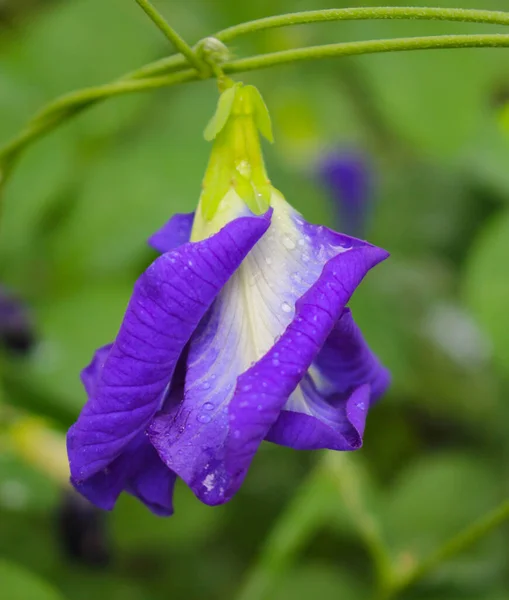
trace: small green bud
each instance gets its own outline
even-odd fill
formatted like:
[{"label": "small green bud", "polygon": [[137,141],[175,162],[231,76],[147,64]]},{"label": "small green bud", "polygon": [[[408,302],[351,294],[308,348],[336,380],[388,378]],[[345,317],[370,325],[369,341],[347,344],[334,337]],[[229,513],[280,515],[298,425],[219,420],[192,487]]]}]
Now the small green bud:
[{"label": "small green bud", "polygon": [[269,113],[261,95],[254,86],[231,82],[229,86],[220,96],[215,114],[207,125],[204,134],[205,139],[214,143],[204,180],[199,212],[203,221],[208,222],[215,218],[216,213],[227,194],[231,191],[241,204],[244,203],[254,214],[261,214],[268,210],[273,189],[266,172],[260,145],[259,133],[272,143],[273,137]]}]

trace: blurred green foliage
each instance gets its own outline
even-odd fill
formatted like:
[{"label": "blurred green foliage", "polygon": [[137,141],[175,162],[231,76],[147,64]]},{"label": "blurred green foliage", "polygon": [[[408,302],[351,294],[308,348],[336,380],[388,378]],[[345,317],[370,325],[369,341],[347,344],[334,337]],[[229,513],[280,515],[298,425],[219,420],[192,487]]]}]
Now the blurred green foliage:
[{"label": "blurred green foliage", "polygon": [[[250,74],[243,79],[260,87],[273,116],[276,145],[265,150],[273,182],[308,219],[336,226],[334,210],[314,174],[315,161],[330,148],[357,148],[371,156],[376,168],[376,208],[368,238],[391,252],[391,259],[370,274],[351,306],[370,343],[394,375],[389,395],[370,413],[364,449],[358,453],[367,477],[366,499],[395,561],[414,561],[507,497],[509,442],[509,132],[501,116],[509,96],[508,51],[471,49],[344,58]],[[113,339],[136,277],[155,256],[144,240],[173,213],[189,211],[196,205],[209,147],[201,135],[218,98],[211,81],[112,100],[87,112],[29,149],[5,190],[0,228],[0,280],[23,294],[34,308],[40,341],[32,357],[21,362],[2,357],[2,398],[8,403],[52,418],[63,430],[76,416],[85,398],[78,375],[96,347]],[[56,539],[55,518],[61,495],[56,485],[6,451],[0,454],[0,582],[6,600],[90,599],[232,598],[270,531],[317,457],[267,445],[256,459],[241,493],[227,506],[212,508],[200,505],[182,485],[177,488],[175,517],[158,520],[132,498],[124,497],[109,518],[114,548],[114,562],[101,570],[75,564],[63,556]],[[6,141],[35,110],[58,93],[105,82],[169,52],[167,43],[134,3],[123,0],[9,0],[2,4],[0,71],[0,137]],[[367,553],[340,494],[333,487],[314,497],[328,518],[271,593],[274,600],[320,598],[367,599],[373,577]],[[503,600],[509,597],[509,532],[506,527],[434,573],[404,598]],[[484,26],[417,22],[348,22],[270,31],[238,40],[232,50],[237,57],[309,44],[404,35],[488,31]],[[154,4],[190,42],[240,21],[295,10],[378,4],[374,2],[260,0],[249,2],[195,0],[191,3],[154,0]],[[444,2],[442,6],[509,10],[508,0]]]}]

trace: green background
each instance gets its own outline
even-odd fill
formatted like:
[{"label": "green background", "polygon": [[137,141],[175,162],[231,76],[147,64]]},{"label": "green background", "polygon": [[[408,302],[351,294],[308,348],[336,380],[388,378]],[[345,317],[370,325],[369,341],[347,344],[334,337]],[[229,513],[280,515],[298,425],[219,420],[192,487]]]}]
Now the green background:
[{"label": "green background", "polygon": [[[509,488],[509,130],[504,128],[504,106],[509,97],[509,50],[469,49],[351,57],[248,73],[242,80],[258,86],[272,114],[276,145],[264,144],[268,170],[274,184],[309,220],[336,226],[334,207],[314,173],[317,159],[331,149],[356,149],[369,155],[375,171],[375,207],[367,234],[370,241],[389,250],[392,257],[368,276],[352,302],[352,311],[372,346],[393,373],[393,387],[369,416],[364,448],[352,458],[355,473],[364,473],[362,491],[393,559],[401,564],[421,557],[507,497]],[[174,213],[194,210],[210,146],[201,135],[218,99],[215,83],[207,81],[111,100],[88,111],[29,148],[4,191],[0,231],[0,280],[23,295],[33,308],[40,344],[25,360],[2,359],[0,385],[2,401],[47,417],[62,431],[75,419],[85,399],[78,375],[96,347],[110,341],[117,330],[136,277],[155,256],[144,241]],[[106,568],[93,568],[70,561],[60,550],[54,521],[62,493],[56,485],[4,446],[0,446],[0,590],[6,600],[106,599],[139,600],[234,598],[267,537],[321,455],[265,445],[255,460],[243,488],[229,505],[212,508],[201,505],[183,485],[177,486],[174,517],[158,520],[133,498],[123,496],[106,521],[114,557]],[[0,5],[0,140],[14,136],[35,110],[62,92],[106,82],[172,51],[133,0],[8,0]],[[279,573],[264,599],[369,599],[374,571],[342,496],[334,489],[311,495],[306,508],[327,514],[325,524],[312,530],[302,551]],[[506,527],[446,564],[401,597],[444,600],[509,598],[509,531]],[[319,24],[264,32],[235,40],[231,49],[235,57],[321,43],[413,35],[496,32],[501,28],[469,24],[376,21]],[[156,7],[189,42],[241,21],[289,11],[347,6],[371,6],[371,2],[299,0],[153,0]],[[441,6],[509,10],[509,0],[465,0]],[[296,513],[292,527],[298,529],[304,516]]]}]

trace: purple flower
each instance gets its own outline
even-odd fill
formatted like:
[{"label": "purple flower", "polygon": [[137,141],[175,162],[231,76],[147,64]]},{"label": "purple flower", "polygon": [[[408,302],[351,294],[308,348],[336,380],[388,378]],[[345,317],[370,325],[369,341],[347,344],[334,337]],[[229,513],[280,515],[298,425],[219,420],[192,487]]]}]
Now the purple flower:
[{"label": "purple flower", "polygon": [[[346,304],[368,270],[387,257],[387,252],[370,244],[306,222],[267,181],[252,137],[245,103],[243,119],[230,118],[227,126],[220,122],[221,139],[214,149],[205,180],[206,184],[196,214],[175,215],[149,242],[162,255],[139,277],[115,342],[98,350],[91,364],[81,374],[89,398],[76,424],[68,432],[68,448],[72,480],[77,489],[98,506],[111,510],[122,489],[135,495],[157,514],[172,514],[172,489],[178,475],[205,504],[226,503],[238,490],[263,439],[297,449],[353,450],[360,447],[368,408],[384,393],[390,378],[366,344]],[[253,168],[249,169],[232,155],[214,154],[228,148],[229,134],[239,140],[237,125],[248,140],[245,159]],[[221,196],[210,195],[207,183],[209,176]],[[266,211],[253,211],[254,198]],[[225,190],[217,178],[225,172]],[[256,193],[248,192],[243,177]]]},{"label": "purple flower", "polygon": [[14,295],[1,285],[0,287],[0,346],[2,345],[9,351],[16,354],[26,354],[32,347],[34,343],[34,336],[32,320],[26,307],[19,298]]},{"label": "purple flower", "polygon": [[372,204],[372,174],[365,156],[359,152],[345,151],[338,151],[327,154],[318,165],[318,174],[325,185],[334,203],[342,229],[350,235],[364,237],[367,223]]}]

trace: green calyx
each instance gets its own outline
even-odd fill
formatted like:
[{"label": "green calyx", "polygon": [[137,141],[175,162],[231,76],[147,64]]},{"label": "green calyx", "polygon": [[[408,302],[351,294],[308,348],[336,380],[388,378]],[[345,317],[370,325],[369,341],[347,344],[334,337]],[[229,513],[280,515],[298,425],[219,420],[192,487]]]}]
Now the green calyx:
[{"label": "green calyx", "polygon": [[204,133],[205,139],[214,143],[203,183],[203,190],[200,200],[202,215],[206,221],[213,218],[221,201],[230,189],[234,190],[254,214],[263,214],[269,207],[272,187],[266,173],[259,138],[260,133],[271,142],[273,141],[270,117],[266,106],[257,88],[225,80],[226,88],[220,96],[216,112],[207,126]]}]

